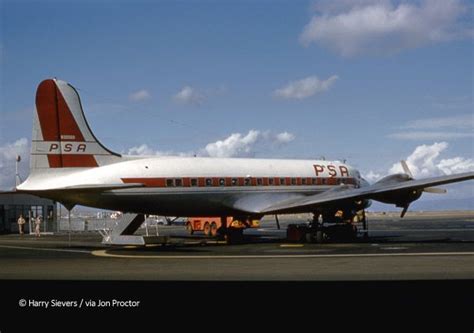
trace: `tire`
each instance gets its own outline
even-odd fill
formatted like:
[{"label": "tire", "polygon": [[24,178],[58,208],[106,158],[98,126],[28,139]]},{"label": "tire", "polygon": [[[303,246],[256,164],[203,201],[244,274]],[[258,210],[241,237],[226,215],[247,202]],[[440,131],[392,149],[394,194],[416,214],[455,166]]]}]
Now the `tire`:
[{"label": "tire", "polygon": [[236,230],[231,230],[233,229],[229,230],[228,231],[225,236],[225,241],[226,239],[227,244],[238,244],[243,242],[243,231],[242,229]]},{"label": "tire", "polygon": [[211,232],[211,227],[209,223],[207,221],[204,225],[203,231],[204,231],[205,236],[209,236]]},{"label": "tire", "polygon": [[193,235],[194,231],[192,227],[192,225],[189,221],[187,224],[186,222],[186,229],[190,235]]},{"label": "tire", "polygon": [[217,226],[218,225],[214,222],[212,223],[211,224],[210,229],[210,233],[212,237],[216,237],[218,233]]},{"label": "tire", "polygon": [[324,239],[324,235],[322,230],[321,232],[320,230],[315,233],[315,239],[316,243],[322,243]]}]

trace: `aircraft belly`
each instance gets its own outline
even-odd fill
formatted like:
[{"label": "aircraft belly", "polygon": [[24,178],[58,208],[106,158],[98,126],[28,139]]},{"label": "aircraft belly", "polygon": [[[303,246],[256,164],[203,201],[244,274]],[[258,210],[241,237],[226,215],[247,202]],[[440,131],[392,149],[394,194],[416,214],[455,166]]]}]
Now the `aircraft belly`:
[{"label": "aircraft belly", "polygon": [[[84,197],[79,204],[126,212],[141,213],[157,215],[182,216],[227,216],[242,214],[242,210],[233,207],[233,203],[244,196],[265,194],[270,196],[275,195],[275,200],[278,193],[271,191],[260,191],[257,193],[241,192],[237,191],[233,192],[221,191],[211,192],[197,191],[179,192],[143,190],[131,190],[129,191],[110,191],[105,193]],[[315,194],[314,190],[309,191],[296,191],[297,195],[306,195]]]}]

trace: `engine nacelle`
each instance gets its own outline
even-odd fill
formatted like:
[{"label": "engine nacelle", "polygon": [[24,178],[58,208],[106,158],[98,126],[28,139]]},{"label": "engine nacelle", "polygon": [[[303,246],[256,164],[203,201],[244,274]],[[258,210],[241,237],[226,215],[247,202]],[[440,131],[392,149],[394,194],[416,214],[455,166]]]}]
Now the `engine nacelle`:
[{"label": "engine nacelle", "polygon": [[[405,207],[410,203],[420,198],[424,189],[417,189],[415,190],[410,190],[402,191],[404,190],[399,190],[392,192],[385,193],[378,195],[374,195],[373,198],[378,201],[389,204],[394,204],[398,207]],[[378,185],[378,184],[386,186],[386,185],[402,183],[413,179],[409,175],[405,174],[395,174],[382,178],[381,180],[374,184],[374,186]]]}]

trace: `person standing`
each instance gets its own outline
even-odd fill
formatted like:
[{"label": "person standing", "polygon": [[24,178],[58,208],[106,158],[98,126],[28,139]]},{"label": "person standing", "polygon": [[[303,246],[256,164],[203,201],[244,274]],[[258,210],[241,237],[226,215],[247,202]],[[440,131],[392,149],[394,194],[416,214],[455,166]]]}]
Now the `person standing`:
[{"label": "person standing", "polygon": [[24,234],[24,230],[23,230],[25,222],[26,223],[25,219],[24,219],[22,214],[21,213],[17,221],[19,230],[19,234],[22,235]]},{"label": "person standing", "polygon": [[40,237],[40,231],[41,221],[42,223],[41,219],[41,215],[39,215],[35,220],[35,236]]}]

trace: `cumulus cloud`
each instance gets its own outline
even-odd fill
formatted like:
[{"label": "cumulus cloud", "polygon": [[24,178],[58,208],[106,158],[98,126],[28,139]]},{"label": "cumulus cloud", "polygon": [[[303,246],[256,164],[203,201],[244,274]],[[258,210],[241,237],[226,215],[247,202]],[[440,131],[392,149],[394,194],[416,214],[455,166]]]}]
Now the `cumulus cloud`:
[{"label": "cumulus cloud", "polygon": [[382,178],[382,175],[379,173],[374,172],[374,171],[371,170],[367,173],[362,175],[363,177],[363,178],[372,183]]},{"label": "cumulus cloud", "polygon": [[316,76],[312,76],[296,81],[292,81],[282,88],[276,89],[273,93],[274,96],[286,99],[302,99],[310,97],[318,93],[326,92],[335,82],[338,78],[338,75],[334,75],[325,80],[321,80]]},{"label": "cumulus cloud", "polygon": [[[446,158],[440,159],[440,154],[446,150],[449,146],[447,142],[440,142],[429,145],[421,145],[415,148],[412,154],[409,155],[406,160],[408,166],[415,177],[419,178],[443,175],[449,175],[463,172],[474,171],[474,159],[461,157]],[[400,163],[396,163],[390,168],[389,173],[395,173],[404,172],[400,164]]]},{"label": "cumulus cloud", "polygon": [[140,156],[191,156],[194,154],[190,153],[179,152],[169,151],[164,151],[156,150],[150,147],[146,144],[140,144],[142,145],[132,147],[128,149],[127,154],[127,155]]},{"label": "cumulus cloud", "polygon": [[[437,142],[431,145],[423,145],[417,146],[413,152],[405,159],[410,170],[415,178],[419,178],[432,177],[474,171],[474,159],[459,156],[443,158],[441,155],[445,153],[449,146],[448,142]],[[400,162],[395,162],[387,172],[376,172],[371,170],[362,176],[370,182],[374,182],[387,175],[404,172]]]},{"label": "cumulus cloud", "polygon": [[427,44],[447,41],[472,35],[472,28],[463,26],[462,17],[469,13],[466,7],[458,0],[426,0],[418,2],[398,1],[321,1],[316,3],[315,7],[316,13],[304,28],[300,36],[300,42],[307,46],[313,42],[328,48],[344,56],[352,56],[365,53],[384,54],[390,54],[406,49],[419,47]]},{"label": "cumulus cloud", "polygon": [[223,140],[219,140],[215,142],[207,144],[204,150],[207,155],[213,157],[222,157],[245,156],[249,156],[252,151],[253,146],[257,143],[261,135],[260,131],[255,130],[251,130],[245,135],[238,133],[234,133],[230,135],[230,136]]},{"label": "cumulus cloud", "polygon": [[276,136],[276,141],[283,144],[288,143],[294,140],[295,138],[295,136],[291,133],[285,131],[285,132],[278,133]]},{"label": "cumulus cloud", "polygon": [[273,133],[269,131],[261,131],[252,129],[246,134],[238,133],[234,133],[222,140],[220,140],[207,144],[203,150],[202,148],[202,154],[206,156],[215,157],[245,157],[254,156],[257,148],[263,148],[267,145],[275,145],[278,147],[287,144],[295,139],[295,136],[289,132]]},{"label": "cumulus cloud", "polygon": [[148,100],[150,97],[151,99],[151,95],[147,90],[143,89],[138,91],[137,91],[129,95],[129,99],[132,101],[136,102]]},{"label": "cumulus cloud", "polygon": [[[266,148],[273,146],[273,148],[278,148],[294,140],[295,136],[288,132],[274,133],[270,131],[261,131],[252,129],[246,134],[238,133],[234,133],[224,139],[209,143],[205,147],[198,150],[200,156],[217,157],[245,157],[254,156],[257,148]],[[184,152],[162,151],[156,150],[150,147],[146,144],[142,144],[128,149],[128,155],[145,156],[194,156],[197,154],[190,152]]]},{"label": "cumulus cloud", "polygon": [[183,104],[194,105],[198,105],[204,102],[205,98],[204,94],[203,94],[196,89],[190,86],[184,86],[178,93],[173,96],[173,99],[177,102]]},{"label": "cumulus cloud", "polygon": [[20,163],[20,168],[19,172],[22,179],[26,179],[25,178],[29,172],[29,149],[28,140],[25,138],[20,138],[14,142],[6,143],[0,146],[0,188],[4,190],[13,188],[15,185],[15,162],[17,155],[20,155],[22,159]]}]

